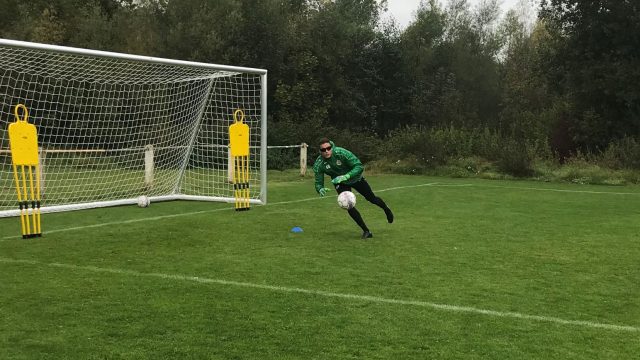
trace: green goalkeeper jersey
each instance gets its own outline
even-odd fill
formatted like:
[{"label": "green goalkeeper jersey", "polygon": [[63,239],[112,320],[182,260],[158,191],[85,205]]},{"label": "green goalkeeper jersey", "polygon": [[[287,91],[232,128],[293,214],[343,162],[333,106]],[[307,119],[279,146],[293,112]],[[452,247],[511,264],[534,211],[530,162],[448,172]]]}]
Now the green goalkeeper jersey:
[{"label": "green goalkeeper jersey", "polygon": [[350,151],[340,147],[336,147],[332,140],[330,143],[332,147],[332,156],[327,159],[323,158],[322,155],[318,156],[313,166],[313,168],[315,175],[315,187],[318,192],[324,187],[324,176],[325,174],[329,176],[333,179],[338,176],[349,174],[349,180],[345,181],[344,184],[349,185],[354,184],[362,178],[364,168],[360,160]]}]

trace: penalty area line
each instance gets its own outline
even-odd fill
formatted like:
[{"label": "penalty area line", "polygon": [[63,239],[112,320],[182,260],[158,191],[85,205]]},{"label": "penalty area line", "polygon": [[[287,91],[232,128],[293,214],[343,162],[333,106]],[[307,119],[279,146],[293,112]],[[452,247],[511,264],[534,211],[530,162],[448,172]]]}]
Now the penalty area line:
[{"label": "penalty area line", "polygon": [[[152,217],[133,219],[114,222],[107,222],[87,225],[81,226],[57,229],[49,230],[45,232],[47,234],[63,232],[96,228],[136,223],[150,221],[154,221],[185,216],[197,215],[198,214],[209,213],[223,211],[233,210],[233,208],[220,208],[218,209],[208,210],[164,215]],[[17,236],[11,236],[2,238],[2,240],[12,239],[22,237],[19,235]]]},{"label": "penalty area line", "polygon": [[382,192],[412,188],[423,187],[431,186],[438,187],[466,187],[473,186],[473,184],[453,184],[439,183],[435,182],[437,183],[430,183],[414,185],[403,186],[388,188],[375,191],[378,192]]},{"label": "penalty area line", "polygon": [[[45,233],[48,234],[64,232],[80,230],[113,226],[150,221],[154,221],[172,218],[202,214],[229,210],[233,210],[233,208],[219,208],[221,209],[206,210],[158,216],[127,220],[115,222],[107,222],[73,227],[49,230],[46,230]],[[320,200],[320,197],[311,197],[313,198],[308,198],[289,201],[285,201],[274,203],[268,203],[267,206],[282,205],[304,202]],[[21,238],[20,234],[15,236],[9,236],[1,238],[0,241]],[[430,186],[437,183],[430,183],[428,184],[421,184],[408,187],[414,187]],[[397,187],[399,188],[394,188],[379,190],[384,191],[406,188],[406,187]]]},{"label": "penalty area line", "polygon": [[640,193],[632,192],[622,192],[602,191],[580,190],[545,188],[530,187],[508,186],[504,186],[480,184],[462,183],[464,184],[444,183],[434,182],[436,183],[430,183],[414,185],[395,187],[375,191],[378,192],[382,192],[396,190],[429,186],[438,187],[479,187],[500,189],[523,190],[556,192],[565,193],[588,194],[605,195],[640,195]]},{"label": "penalty area line", "polygon": [[[220,208],[218,209],[197,211],[164,215],[119,221],[115,222],[107,222],[73,227],[47,230],[43,233],[49,234],[80,230],[113,226],[150,221],[154,221],[180,217],[209,213],[234,210],[234,208]],[[287,201],[269,204],[267,205],[280,205],[317,200],[320,198],[315,197],[313,198],[308,198],[291,201]],[[9,236],[1,238],[0,241],[21,238],[20,234],[15,236]]]},{"label": "penalty area line", "polygon": [[[616,192],[604,192],[581,190],[570,190],[546,188],[504,186],[475,184],[466,183],[462,184],[431,182],[433,183],[428,183],[387,188],[378,190],[375,192],[383,192],[406,189],[424,187],[478,187],[507,189],[537,191],[544,191],[568,193],[602,194],[617,195],[640,195],[640,193]],[[232,210],[232,208],[219,208],[221,209],[205,210],[199,211],[165,215],[152,217],[127,220],[116,222],[111,222],[66,228],[47,230],[46,234],[96,228],[149,221],[154,221],[178,217],[195,215],[228,210]],[[285,201],[274,203],[269,203],[265,206],[281,205],[320,200],[320,197],[307,198],[289,201]],[[0,238],[0,241],[19,238],[21,235]]]},{"label": "penalty area line", "polygon": [[47,263],[31,260],[24,260],[4,258],[0,258],[0,263],[13,264],[25,264],[37,266],[45,266],[76,271],[87,271],[95,273],[104,273],[145,278],[156,278],[184,282],[190,282],[203,284],[241,287],[287,293],[293,293],[369,302],[381,304],[387,304],[428,308],[457,313],[469,313],[494,317],[509,318],[535,322],[543,322],[578,327],[640,333],[640,327],[625,325],[621,325],[580,320],[571,320],[549,316],[533,315],[508,311],[507,312],[477,308],[473,307],[442,304],[415,300],[406,300],[345,293],[340,293],[318,290],[234,281],[193,276],[165,274],[161,273],[147,273],[130,270],[89,266],[82,266],[59,263]]},{"label": "penalty area line", "polygon": [[483,185],[479,184],[473,185],[470,184],[470,186],[485,187],[489,188],[510,189],[519,190],[542,191],[556,192],[567,193],[590,194],[605,195],[640,195],[640,193],[628,192],[614,192],[600,191],[578,190],[559,189],[547,188],[523,187],[506,186],[488,185]]}]

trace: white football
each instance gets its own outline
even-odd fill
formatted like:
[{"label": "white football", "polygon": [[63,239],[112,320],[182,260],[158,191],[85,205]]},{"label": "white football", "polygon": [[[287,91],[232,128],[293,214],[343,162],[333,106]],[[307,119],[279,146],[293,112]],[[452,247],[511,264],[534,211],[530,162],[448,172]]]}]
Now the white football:
[{"label": "white football", "polygon": [[139,207],[145,208],[149,206],[150,204],[150,200],[147,196],[143,195],[141,196],[139,196],[138,199],[137,203]]},{"label": "white football", "polygon": [[340,207],[346,210],[352,209],[356,204],[356,197],[354,193],[350,191],[344,191],[338,195],[338,199],[337,200]]}]

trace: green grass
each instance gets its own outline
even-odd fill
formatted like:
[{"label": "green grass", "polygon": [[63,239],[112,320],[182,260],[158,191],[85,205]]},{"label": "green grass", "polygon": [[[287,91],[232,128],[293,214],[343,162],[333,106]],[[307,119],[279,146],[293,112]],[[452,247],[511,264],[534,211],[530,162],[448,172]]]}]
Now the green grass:
[{"label": "green grass", "polygon": [[[0,352],[3,359],[406,359],[635,359],[640,352],[640,188],[632,186],[603,186],[388,175],[368,177],[374,189],[396,212],[396,222],[387,225],[382,211],[359,196],[359,207],[375,238],[360,241],[360,231],[332,197],[316,198],[311,178],[301,179],[290,173],[270,173],[268,204],[237,214],[229,204],[181,202],[155,203],[145,210],[132,206],[43,215],[44,238],[19,240],[19,219],[0,219]],[[303,227],[303,234],[290,233],[293,226]]]}]

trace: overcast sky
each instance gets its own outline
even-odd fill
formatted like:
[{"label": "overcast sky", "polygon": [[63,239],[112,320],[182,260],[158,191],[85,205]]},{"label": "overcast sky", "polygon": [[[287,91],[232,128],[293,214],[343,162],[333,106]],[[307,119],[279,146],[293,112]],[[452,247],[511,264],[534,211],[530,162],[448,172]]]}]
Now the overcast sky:
[{"label": "overcast sky", "polygon": [[[404,29],[409,23],[413,19],[414,13],[417,9],[420,3],[420,0],[387,0],[388,6],[388,12],[383,15],[383,20],[392,15],[396,19],[400,27]],[[518,0],[499,0],[502,5],[502,12],[504,13],[508,10],[513,8],[518,2]],[[467,0],[473,8],[475,6],[482,0]],[[446,0],[439,0],[440,4],[445,4]]]}]

